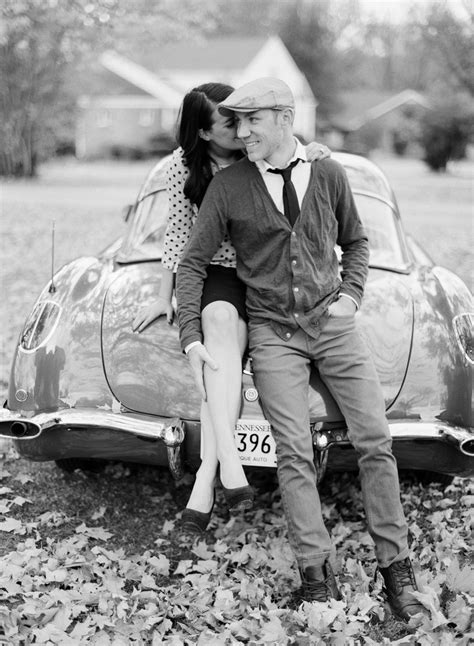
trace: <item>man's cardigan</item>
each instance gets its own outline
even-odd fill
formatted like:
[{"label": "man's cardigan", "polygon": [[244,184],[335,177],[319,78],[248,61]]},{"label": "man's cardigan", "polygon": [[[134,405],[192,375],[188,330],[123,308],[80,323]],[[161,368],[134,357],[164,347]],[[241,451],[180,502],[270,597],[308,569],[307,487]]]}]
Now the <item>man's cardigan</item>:
[{"label": "man's cardigan", "polygon": [[[367,275],[369,251],[367,238],[355,206],[345,171],[339,163],[331,159],[313,162],[308,186],[301,205],[301,212],[293,228],[271,199],[262,176],[256,165],[245,158],[216,174],[207,191],[189,241],[179,264],[177,274],[177,295],[180,338],[183,349],[193,341],[202,341],[200,301],[207,268],[227,231],[236,250],[237,258],[237,274],[247,287],[247,308],[250,321],[261,320],[269,322],[282,339],[290,339],[299,326],[312,336],[318,336],[321,317],[325,315],[329,304],[343,291],[360,303]],[[336,243],[342,249],[341,274],[335,249]]]}]

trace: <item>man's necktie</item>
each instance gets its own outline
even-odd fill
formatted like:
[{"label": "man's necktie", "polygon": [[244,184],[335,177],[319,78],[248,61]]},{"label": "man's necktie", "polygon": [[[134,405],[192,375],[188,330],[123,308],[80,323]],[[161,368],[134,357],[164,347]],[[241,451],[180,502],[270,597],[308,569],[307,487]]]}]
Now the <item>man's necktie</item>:
[{"label": "man's necktie", "polygon": [[291,172],[293,168],[300,160],[296,159],[287,167],[283,169],[269,169],[269,172],[282,175],[284,183],[283,188],[283,198],[284,214],[287,216],[292,227],[299,215],[300,209],[296,192],[293,182],[291,180]]}]

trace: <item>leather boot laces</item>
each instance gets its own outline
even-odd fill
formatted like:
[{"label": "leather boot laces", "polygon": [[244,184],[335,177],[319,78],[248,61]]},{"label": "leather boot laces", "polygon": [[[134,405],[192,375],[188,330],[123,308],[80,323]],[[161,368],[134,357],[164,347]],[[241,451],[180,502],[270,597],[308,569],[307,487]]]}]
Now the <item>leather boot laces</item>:
[{"label": "leather boot laces", "polygon": [[393,564],[391,569],[395,580],[395,583],[401,588],[408,586],[413,586],[416,590],[416,582],[413,570],[410,563],[406,561],[401,561]]},{"label": "leather boot laces", "polygon": [[303,581],[303,590],[304,594],[309,596],[313,600],[323,602],[327,602],[331,597],[331,591],[326,579],[319,581]]}]

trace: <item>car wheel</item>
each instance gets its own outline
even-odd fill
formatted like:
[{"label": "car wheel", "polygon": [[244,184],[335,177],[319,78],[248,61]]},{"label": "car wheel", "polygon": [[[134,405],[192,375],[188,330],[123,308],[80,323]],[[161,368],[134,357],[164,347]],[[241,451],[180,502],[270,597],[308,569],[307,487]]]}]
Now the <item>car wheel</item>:
[{"label": "car wheel", "polygon": [[102,471],[105,467],[106,462],[101,460],[97,460],[84,458],[66,458],[62,459],[55,460],[56,465],[62,470],[70,473],[78,469],[91,472],[98,472]]}]

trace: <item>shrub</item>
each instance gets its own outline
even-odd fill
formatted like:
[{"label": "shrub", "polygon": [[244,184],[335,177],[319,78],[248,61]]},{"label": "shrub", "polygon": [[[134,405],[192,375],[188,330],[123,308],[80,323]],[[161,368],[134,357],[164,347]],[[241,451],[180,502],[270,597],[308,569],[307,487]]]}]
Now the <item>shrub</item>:
[{"label": "shrub", "polygon": [[437,104],[432,111],[428,111],[422,120],[422,135],[421,140],[424,151],[424,161],[434,171],[445,171],[449,161],[464,158],[466,153],[466,147],[473,133],[474,117],[474,110],[471,102],[466,101],[461,97],[456,96]]}]

